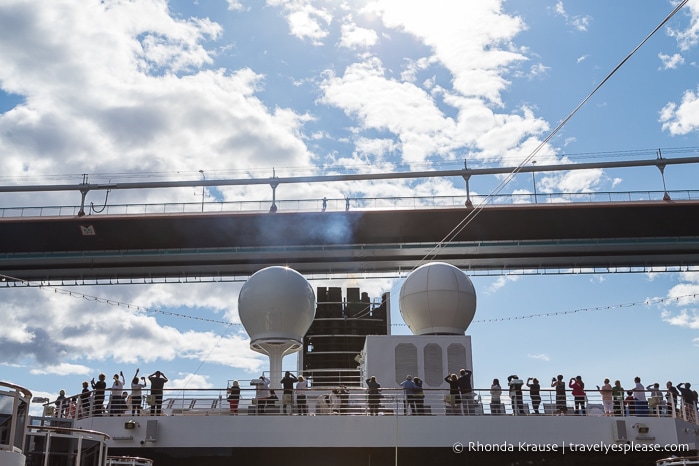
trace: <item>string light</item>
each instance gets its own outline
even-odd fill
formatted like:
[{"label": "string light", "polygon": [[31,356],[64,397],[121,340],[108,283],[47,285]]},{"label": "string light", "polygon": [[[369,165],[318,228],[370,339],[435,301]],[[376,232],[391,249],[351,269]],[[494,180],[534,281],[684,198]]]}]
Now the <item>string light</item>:
[{"label": "string light", "polygon": [[[157,309],[147,307],[100,297],[78,292],[65,290],[51,285],[39,285],[38,288],[67,296],[97,303],[110,305],[116,307],[125,307],[128,309],[143,312],[164,315],[170,317],[185,318],[198,321],[229,326],[238,325],[242,324],[200,317]],[[24,280],[0,274],[1,278],[15,281],[26,282]]]},{"label": "string light", "polygon": [[[608,311],[639,306],[648,306],[666,303],[672,303],[679,304],[681,300],[696,301],[699,294],[695,293],[666,298],[646,299],[642,301],[570,310],[515,316],[475,320],[471,323],[494,323],[539,318],[545,318],[565,316],[585,312]],[[229,326],[242,326],[242,324],[219,320],[200,317],[174,312],[161,310],[138,305],[66,290],[50,285],[40,285],[39,289],[48,290],[71,297],[95,302],[101,304],[105,304],[117,307],[126,307],[127,309],[171,317],[187,319],[221,325]],[[0,278],[22,282],[23,280],[0,274]],[[406,327],[406,323],[392,323],[391,327]]]}]

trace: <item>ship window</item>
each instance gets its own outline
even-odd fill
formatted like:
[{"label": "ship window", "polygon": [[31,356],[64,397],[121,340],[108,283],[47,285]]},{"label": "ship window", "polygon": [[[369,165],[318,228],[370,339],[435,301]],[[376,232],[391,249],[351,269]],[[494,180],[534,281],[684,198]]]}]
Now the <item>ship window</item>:
[{"label": "ship window", "polygon": [[418,375],[417,350],[416,346],[414,344],[403,343],[396,345],[394,350],[395,358],[395,379],[397,384],[400,384],[406,377],[406,375]]},{"label": "ship window", "polygon": [[442,385],[444,378],[444,374],[442,353],[442,349],[440,345],[435,343],[429,343],[423,348],[424,364],[424,381],[427,386],[438,387]]},{"label": "ship window", "polygon": [[449,345],[447,349],[447,353],[448,369],[450,373],[454,373],[458,374],[460,369],[468,367],[466,359],[466,350],[463,344],[455,343]]}]

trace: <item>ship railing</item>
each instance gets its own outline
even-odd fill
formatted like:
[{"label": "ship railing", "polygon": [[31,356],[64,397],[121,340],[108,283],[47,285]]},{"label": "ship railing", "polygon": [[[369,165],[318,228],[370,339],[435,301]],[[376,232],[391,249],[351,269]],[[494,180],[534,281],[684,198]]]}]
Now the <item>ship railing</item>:
[{"label": "ship railing", "polygon": [[25,447],[24,451],[27,459],[27,464],[47,466],[57,465],[74,466],[104,466],[107,456],[107,442],[110,437],[106,434],[90,430],[67,428],[43,425],[30,425],[27,429],[25,440]]},{"label": "ship railing", "polygon": [[[587,390],[583,405],[576,408],[576,401],[570,390],[566,390],[565,410],[558,409],[562,406],[553,389],[541,389],[539,403],[526,389],[522,390],[522,397],[511,396],[505,387],[498,402],[489,389],[475,389],[470,396],[457,396],[453,401],[447,388],[423,388],[423,396],[415,396],[399,388],[381,388],[379,398],[371,397],[364,386],[320,387],[314,386],[305,390],[294,390],[291,404],[285,406],[284,389],[276,388],[272,399],[259,399],[254,380],[241,382],[240,398],[232,404],[227,398],[227,389],[221,388],[205,389],[164,389],[160,415],[176,416],[183,415],[246,415],[297,414],[320,415],[334,414],[361,415],[371,414],[372,401],[378,400],[378,415],[476,415],[515,416],[528,415],[551,416],[559,415],[598,416],[627,416],[680,418],[692,423],[697,423],[698,415],[697,406],[684,403],[679,399],[669,404],[664,390],[661,398],[652,397],[652,391],[646,391],[646,403],[626,399],[614,400],[606,406],[601,393],[595,389]],[[148,390],[143,390],[142,403],[139,410],[127,401],[124,406],[115,408],[107,396],[105,405],[107,409],[102,415],[138,417],[156,415],[155,400]],[[305,396],[305,408],[301,400]],[[96,415],[92,409],[88,415]]]},{"label": "ship railing", "polygon": [[0,453],[4,452],[14,455],[21,455],[24,441],[24,433],[28,422],[29,406],[32,396],[30,391],[20,386],[0,381]]},{"label": "ship railing", "polygon": [[[699,190],[686,190],[607,192],[515,194],[503,194],[488,196],[477,195],[447,196],[364,197],[351,198],[348,203],[346,198],[325,199],[325,208],[323,199],[301,199],[275,200],[276,211],[293,212],[325,212],[379,210],[398,210],[434,208],[463,208],[466,204],[477,205],[485,202],[489,205],[600,203],[637,202],[662,201],[668,197],[675,201],[699,199]],[[256,213],[269,211],[271,200],[258,200],[242,201],[177,202],[171,203],[141,203],[107,204],[97,212],[92,210],[87,214],[116,215],[133,215],[217,213]],[[81,211],[81,205],[47,205],[45,206],[0,207],[0,218],[35,217],[78,216]]]},{"label": "ship railing", "polygon": [[153,466],[153,460],[145,458],[138,457],[122,456],[111,456],[107,458],[106,466]]},{"label": "ship railing", "polygon": [[699,465],[699,456],[689,456],[685,457],[670,457],[661,459],[656,461],[656,466],[682,466]]}]

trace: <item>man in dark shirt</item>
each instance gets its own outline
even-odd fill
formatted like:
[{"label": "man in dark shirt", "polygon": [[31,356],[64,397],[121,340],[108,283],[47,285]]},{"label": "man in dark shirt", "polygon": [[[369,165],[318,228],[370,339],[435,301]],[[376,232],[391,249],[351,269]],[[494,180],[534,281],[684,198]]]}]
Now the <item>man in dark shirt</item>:
[{"label": "man in dark shirt", "polygon": [[104,411],[104,404],[106,385],[106,378],[105,374],[100,374],[96,383],[94,377],[91,381],[91,385],[94,392],[94,402],[93,411],[95,416],[99,416],[103,415]]},{"label": "man in dark shirt", "polygon": [[153,403],[151,406],[151,413],[154,415],[160,415],[162,406],[163,392],[164,383],[168,382],[168,378],[164,374],[159,371],[154,372],[156,373],[150,375],[148,378],[151,384],[151,394],[153,398]]},{"label": "man in dark shirt", "polygon": [[470,415],[475,414],[474,399],[471,379],[472,371],[464,369],[461,369],[458,381],[459,392],[461,397],[463,414]]},{"label": "man in dark shirt", "polygon": [[[293,414],[293,394],[294,384],[298,381],[297,377],[293,375],[288,371],[286,371],[285,375],[281,382],[283,389],[282,406],[283,404],[283,412],[290,415]],[[288,406],[288,414],[287,412],[287,405]]]}]

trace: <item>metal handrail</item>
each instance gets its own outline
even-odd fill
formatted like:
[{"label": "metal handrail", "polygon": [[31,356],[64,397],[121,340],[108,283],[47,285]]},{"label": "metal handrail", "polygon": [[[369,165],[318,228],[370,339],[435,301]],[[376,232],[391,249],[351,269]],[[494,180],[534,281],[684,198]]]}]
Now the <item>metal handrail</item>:
[{"label": "metal handrail", "polygon": [[[379,415],[408,415],[419,414],[442,415],[508,415],[512,416],[527,415],[553,416],[558,414],[556,406],[556,391],[546,387],[540,390],[541,401],[537,413],[528,390],[523,389],[521,404],[508,393],[508,387],[503,387],[499,405],[490,396],[490,389],[474,389],[469,402],[459,402],[453,409],[450,404],[448,388],[423,388],[424,396],[419,404],[424,407],[424,413],[415,413],[409,398],[401,388],[381,388]],[[222,388],[206,389],[163,389],[162,413],[166,415],[224,415],[232,414],[226,398],[226,389]],[[297,395],[305,394],[308,413],[313,415],[334,414],[363,415],[369,413],[369,396],[365,387],[350,386],[345,388],[348,393],[344,401],[329,387],[314,387],[301,391],[294,390],[293,403],[294,412],[298,409]],[[666,417],[682,419],[699,425],[697,407],[683,404],[682,400],[675,400],[676,409],[670,409],[665,400],[665,393],[662,389],[663,397],[657,407],[639,406],[638,412],[630,411],[623,401],[612,408],[622,410],[609,414],[615,416]],[[586,390],[585,413],[575,411],[574,399],[570,390],[566,390],[567,415],[605,416],[601,392],[594,390]],[[257,415],[257,390],[246,381],[241,381],[241,395],[237,405],[238,415]],[[284,414],[283,390],[278,387],[275,391],[277,399],[269,405],[266,414]],[[118,415],[131,417],[152,415],[145,402],[150,390],[142,389],[144,404],[140,413],[126,412]],[[652,391],[647,389],[645,398],[650,399]],[[321,400],[330,396],[327,407]],[[58,416],[58,411],[48,410],[51,415]],[[54,403],[48,403],[44,407],[51,407]]]},{"label": "metal handrail", "polygon": [[[670,191],[587,192],[583,193],[502,194],[494,196],[471,195],[453,196],[359,197],[350,199],[349,211],[380,210],[405,210],[431,207],[444,208],[463,208],[468,200],[476,205],[487,201],[488,205],[561,204],[586,203],[646,202],[667,200],[667,196],[674,201],[691,200],[699,200],[699,190],[676,190]],[[272,200],[253,200],[251,201],[223,201],[168,203],[142,203],[108,204],[100,211],[100,215],[151,215],[174,214],[253,213],[268,212]],[[0,218],[63,217],[74,217],[79,215],[81,207],[76,205],[50,205],[48,206],[21,206],[0,208]],[[345,198],[326,199],[326,209],[322,207],[323,199],[274,200],[279,212],[339,212],[348,210]]]}]

